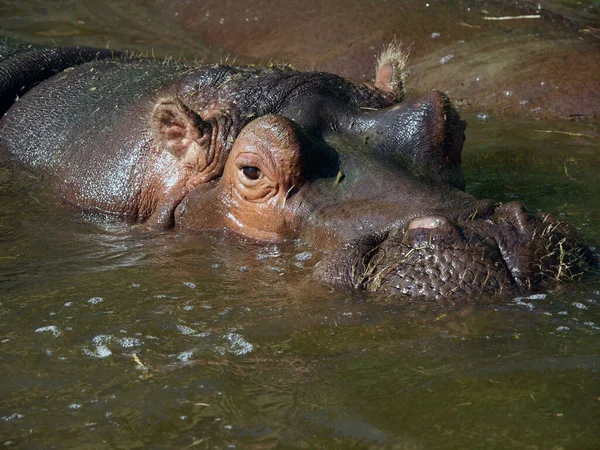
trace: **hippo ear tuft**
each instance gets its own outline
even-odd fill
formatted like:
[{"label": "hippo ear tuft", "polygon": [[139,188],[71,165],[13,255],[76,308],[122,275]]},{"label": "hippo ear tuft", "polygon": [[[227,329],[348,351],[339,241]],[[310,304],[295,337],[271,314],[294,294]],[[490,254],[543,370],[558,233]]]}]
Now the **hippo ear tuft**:
[{"label": "hippo ear tuft", "polygon": [[404,88],[407,71],[407,65],[409,57],[409,51],[394,39],[382,53],[378,59],[375,82],[374,84],[376,88],[395,95],[396,99],[401,102],[404,98]]},{"label": "hippo ear tuft", "polygon": [[184,159],[188,153],[197,151],[197,147],[202,146],[202,142],[205,137],[208,126],[199,116],[189,109],[178,100],[166,100],[158,102],[153,111],[151,122],[153,137],[158,147],[171,153],[179,159]]}]

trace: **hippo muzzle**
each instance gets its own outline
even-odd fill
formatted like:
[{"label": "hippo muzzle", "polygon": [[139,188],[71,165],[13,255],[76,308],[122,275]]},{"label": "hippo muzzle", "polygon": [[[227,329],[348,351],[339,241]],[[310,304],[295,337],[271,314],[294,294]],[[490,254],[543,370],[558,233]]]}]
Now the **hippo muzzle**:
[{"label": "hippo muzzle", "polygon": [[314,276],[340,287],[351,286],[373,292],[441,300],[459,297],[489,296],[503,292],[527,292],[537,287],[551,287],[559,282],[579,278],[594,262],[595,256],[584,240],[567,224],[548,214],[536,214],[528,212],[522,203],[512,202],[500,206],[487,218],[468,218],[454,221],[440,215],[429,215],[413,219],[406,226],[366,236],[344,244],[317,265]]}]

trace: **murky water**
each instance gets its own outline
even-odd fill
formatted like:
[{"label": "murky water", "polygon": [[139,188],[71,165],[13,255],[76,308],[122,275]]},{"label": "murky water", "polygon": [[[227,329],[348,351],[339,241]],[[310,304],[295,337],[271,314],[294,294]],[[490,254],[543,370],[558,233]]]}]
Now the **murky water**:
[{"label": "murky water", "polygon": [[[597,449],[600,436],[600,276],[592,274],[579,283],[566,284],[546,294],[440,309],[431,304],[392,304],[359,294],[335,293],[310,281],[311,268],[321,255],[300,242],[261,246],[227,234],[159,233],[99,221],[60,209],[39,179],[14,167],[1,166],[0,177],[0,444],[10,448],[276,448],[461,449],[466,448]],[[482,122],[470,110],[464,164],[470,192],[504,201],[520,199],[533,208],[561,214],[595,243],[600,243],[600,139],[595,125],[494,118]],[[152,38],[133,26],[146,19],[139,13],[121,37],[125,45]],[[27,15],[28,33],[63,29],[68,21],[52,12],[56,25],[40,25]],[[99,30],[84,23],[71,25],[95,41]],[[157,39],[166,49],[177,34],[162,34]],[[103,7],[128,17],[117,1]],[[102,32],[118,35],[113,27]]]}]

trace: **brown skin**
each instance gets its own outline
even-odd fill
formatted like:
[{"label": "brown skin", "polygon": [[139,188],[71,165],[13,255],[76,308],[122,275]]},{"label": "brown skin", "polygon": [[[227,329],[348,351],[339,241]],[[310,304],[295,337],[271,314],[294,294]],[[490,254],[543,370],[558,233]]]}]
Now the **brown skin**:
[{"label": "brown skin", "polygon": [[[161,155],[151,167],[153,203],[157,205],[147,223],[153,226],[168,227],[183,222],[182,217],[185,213],[185,228],[204,229],[227,228],[249,238],[273,242],[300,236],[300,220],[298,211],[286,206],[288,199],[303,186],[305,171],[302,159],[302,148],[296,128],[290,120],[278,115],[266,115],[253,120],[241,130],[230,151],[222,148],[222,142],[212,141],[208,132],[208,124],[187,109],[180,101],[165,100],[159,101],[152,114],[152,129],[157,145],[153,155]],[[404,67],[404,55],[392,52],[378,66],[374,88],[386,93],[392,101],[396,102],[403,98],[403,85],[397,82]],[[424,132],[436,148],[442,148],[445,137],[443,102],[439,102],[439,93],[423,97],[422,103],[439,105]],[[321,244],[330,249],[349,236],[328,234],[328,239],[321,239]],[[457,136],[458,164],[464,136],[460,131]],[[214,112],[211,107],[202,111],[205,118]],[[168,151],[167,156],[160,152],[160,147]],[[396,105],[391,112],[405,107]],[[395,207],[391,214],[399,214]],[[219,176],[219,182],[210,183]],[[422,106],[417,99],[417,108]],[[358,210],[354,215],[362,214]]]},{"label": "brown skin", "polygon": [[[296,236],[295,223],[294,219],[285,209],[287,198],[293,190],[301,187],[302,181],[300,154],[300,145],[289,121],[283,117],[267,115],[253,121],[243,129],[234,144],[220,182],[210,184],[198,189],[181,205],[182,210],[188,205],[193,205],[186,217],[186,223],[197,229],[227,228],[247,237],[264,241],[276,241]],[[179,220],[181,213],[176,212],[175,221]]]},{"label": "brown skin", "polygon": [[[324,249],[331,249],[365,232],[364,225],[357,229],[357,220],[366,222],[374,230],[384,228],[399,218],[419,215],[423,204],[453,204],[473,214],[473,198],[459,190],[447,191],[436,186],[424,191],[418,183],[412,183],[394,173],[386,174],[387,180],[372,179],[361,189],[367,194],[366,201],[351,202],[341,208],[336,204],[324,209],[324,223],[340,221],[337,225],[318,225],[316,229],[303,222],[302,200],[293,197],[302,187],[311,170],[302,155],[308,150],[308,144],[300,139],[304,132],[289,119],[280,115],[266,115],[253,120],[240,131],[223,165],[227,150],[221,147],[221,142],[211,142],[199,133],[197,122],[181,104],[176,107],[170,102],[164,102],[155,108],[152,121],[156,141],[175,156],[170,165],[157,166],[152,169],[157,181],[171,178],[174,171],[179,175],[173,188],[156,190],[158,207],[149,222],[166,228],[174,224],[183,228],[199,230],[225,228],[252,239],[274,242],[286,239],[304,237]],[[403,86],[398,81],[404,55],[391,56],[380,63],[376,75],[375,88],[388,94],[393,106],[386,109],[366,113],[379,114],[400,128],[405,126],[401,117],[407,116],[409,123],[417,111],[428,111],[428,118],[422,121],[422,129],[412,131],[415,143],[389,143],[393,148],[417,150],[419,141],[423,153],[412,153],[401,157],[400,162],[413,161],[419,170],[426,168],[434,178],[438,176],[443,180],[447,173],[460,173],[460,154],[464,138],[464,124],[458,127],[447,137],[447,100],[435,91],[405,104],[396,104],[403,96]],[[489,201],[475,202],[476,208],[487,212]],[[219,180],[211,181],[216,167],[223,172]],[[418,202],[406,202],[406,195],[412,191]],[[163,219],[172,216],[175,221],[155,222],[155,217]],[[340,173],[333,185],[334,189],[344,175]],[[198,158],[196,154],[215,155],[210,158]],[[372,191],[378,185],[381,191],[378,195]],[[302,192],[300,199],[314,194]],[[374,117],[375,123],[379,124],[382,118]],[[355,128],[360,128],[361,121],[356,121]]]},{"label": "brown skin", "polygon": [[[153,205],[153,212],[147,222],[153,226],[168,227],[172,226],[172,211],[187,195],[191,189],[199,185],[204,184],[218,176],[223,167],[222,152],[215,151],[215,146],[210,144],[211,137],[208,132],[208,126],[196,116],[191,114],[181,102],[172,99],[168,99],[157,103],[152,114],[152,125],[157,144],[157,151],[150,153],[153,157],[148,171],[152,176],[148,183],[154,193],[150,200]],[[167,152],[159,151],[163,147]]]}]

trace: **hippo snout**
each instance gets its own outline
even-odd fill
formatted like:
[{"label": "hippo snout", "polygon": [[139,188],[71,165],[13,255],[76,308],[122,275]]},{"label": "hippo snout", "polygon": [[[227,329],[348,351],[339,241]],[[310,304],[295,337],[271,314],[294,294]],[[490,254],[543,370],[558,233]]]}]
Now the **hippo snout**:
[{"label": "hippo snout", "polygon": [[513,291],[528,291],[537,287],[547,287],[556,282],[579,277],[587,267],[594,262],[595,256],[582,238],[567,224],[548,214],[535,214],[528,211],[522,203],[512,202],[500,206],[487,218],[453,220],[441,215],[428,215],[413,219],[406,226],[345,243],[315,268],[315,276],[319,279],[334,280],[338,286],[350,286],[372,292],[413,297],[427,297],[439,300],[468,296],[489,295]]},{"label": "hippo snout", "polygon": [[462,120],[446,95],[438,91],[431,91],[422,95],[392,106],[375,111],[365,111],[357,117],[353,117],[347,132],[358,134],[376,149],[378,153],[389,157],[416,174],[426,173],[431,178],[447,183],[460,189],[465,189],[461,168],[463,145],[465,141],[466,122]]}]

